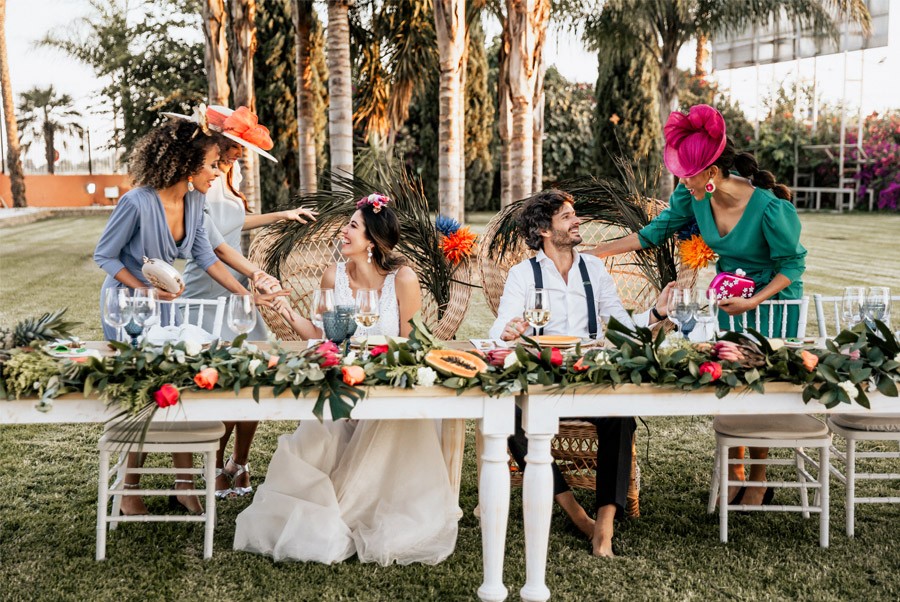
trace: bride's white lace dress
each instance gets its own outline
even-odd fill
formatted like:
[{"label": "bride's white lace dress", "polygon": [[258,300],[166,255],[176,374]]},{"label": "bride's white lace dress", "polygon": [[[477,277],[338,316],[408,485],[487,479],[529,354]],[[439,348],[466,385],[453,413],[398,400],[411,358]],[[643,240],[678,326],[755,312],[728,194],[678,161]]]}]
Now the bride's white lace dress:
[{"label": "bride's white lace dress", "polygon": [[[297,560],[336,563],[357,554],[361,562],[436,564],[450,555],[455,547],[460,511],[450,483],[434,420],[403,420],[318,422],[302,420],[295,433],[279,437],[278,447],[271,460],[265,482],[257,489],[252,504],[237,517],[234,549],[269,555],[276,560]],[[380,321],[366,332],[394,336],[399,335],[399,313],[392,272],[387,276],[381,294]],[[353,302],[344,264],[338,264],[335,285],[336,304]]]}]

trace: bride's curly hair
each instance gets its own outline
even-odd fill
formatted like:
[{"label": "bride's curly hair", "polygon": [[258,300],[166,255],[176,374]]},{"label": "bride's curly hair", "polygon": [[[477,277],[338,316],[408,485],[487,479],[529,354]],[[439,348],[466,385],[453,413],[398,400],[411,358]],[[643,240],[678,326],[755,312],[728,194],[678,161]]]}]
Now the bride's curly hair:
[{"label": "bride's curly hair", "polygon": [[153,129],[139,140],[132,153],[129,165],[129,172],[133,181],[136,186],[148,186],[158,190],[166,188],[185,180],[200,170],[209,148],[218,145],[220,136],[216,134],[208,135],[203,132],[198,124],[184,119],[173,119]]}]

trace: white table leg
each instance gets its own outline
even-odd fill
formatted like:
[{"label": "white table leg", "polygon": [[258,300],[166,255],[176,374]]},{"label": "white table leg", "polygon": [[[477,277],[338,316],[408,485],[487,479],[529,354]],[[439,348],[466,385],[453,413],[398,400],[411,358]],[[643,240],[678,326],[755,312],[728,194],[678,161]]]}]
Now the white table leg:
[{"label": "white table leg", "polygon": [[483,417],[478,423],[478,432],[483,442],[483,450],[481,454],[481,471],[479,477],[479,499],[483,562],[483,582],[477,592],[478,598],[484,602],[503,602],[509,593],[502,580],[510,495],[510,480],[507,451],[507,439],[514,429],[514,404],[488,398]]},{"label": "white table leg", "polygon": [[546,585],[545,578],[553,500],[553,478],[550,464],[553,460],[550,449],[550,441],[558,429],[558,417],[552,414],[549,407],[541,408],[550,404],[530,405],[526,395],[519,400],[523,410],[523,427],[528,438],[528,452],[526,456],[526,467],[523,478],[523,507],[525,534],[526,572],[526,583],[520,591],[521,599],[527,602],[546,602],[550,597],[550,591]]},{"label": "white table leg", "polygon": [[465,419],[442,419],[441,424],[441,442],[443,454],[452,486],[457,500],[459,499],[461,476],[465,442]]}]

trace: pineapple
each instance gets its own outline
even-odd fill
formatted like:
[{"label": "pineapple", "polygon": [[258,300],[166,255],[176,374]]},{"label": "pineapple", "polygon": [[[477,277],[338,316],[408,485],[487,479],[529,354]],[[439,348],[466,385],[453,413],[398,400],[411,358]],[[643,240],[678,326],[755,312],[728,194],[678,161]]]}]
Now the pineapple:
[{"label": "pineapple", "polygon": [[53,340],[57,338],[65,338],[71,336],[70,329],[79,323],[64,321],[62,317],[67,309],[46,313],[39,318],[29,318],[20,322],[12,329],[0,327],[0,349],[9,349],[28,345],[35,340]]}]

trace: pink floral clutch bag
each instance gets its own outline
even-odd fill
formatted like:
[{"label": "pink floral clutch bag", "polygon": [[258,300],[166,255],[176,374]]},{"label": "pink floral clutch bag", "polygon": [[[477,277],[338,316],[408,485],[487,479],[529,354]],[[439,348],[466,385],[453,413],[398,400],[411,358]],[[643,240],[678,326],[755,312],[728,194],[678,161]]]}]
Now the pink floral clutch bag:
[{"label": "pink floral clutch bag", "polygon": [[723,272],[716,275],[710,284],[709,290],[714,291],[717,299],[724,299],[736,297],[750,298],[755,291],[755,283],[750,279],[746,277],[746,273],[739,268],[735,273]]}]

